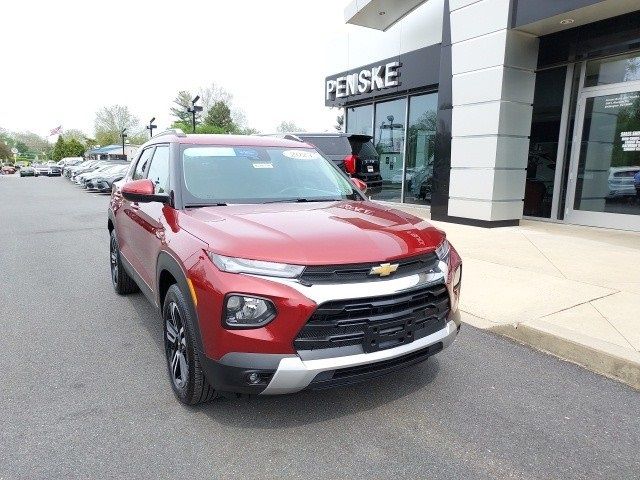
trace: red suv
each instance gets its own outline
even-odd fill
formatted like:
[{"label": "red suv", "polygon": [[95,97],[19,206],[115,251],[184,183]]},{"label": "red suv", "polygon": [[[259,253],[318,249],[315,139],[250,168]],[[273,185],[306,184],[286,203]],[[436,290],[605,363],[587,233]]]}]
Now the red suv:
[{"label": "red suv", "polygon": [[420,362],[452,343],[460,327],[457,311],[461,280],[461,259],[442,233],[423,219],[365,200],[362,181],[351,179],[308,144],[271,137],[192,135],[171,131],[158,135],[142,147],[125,178],[114,186],[109,211],[111,277],[116,293],[127,294],[140,289],[161,312],[166,358],[173,391],[181,402],[195,404],[212,399],[219,392],[279,394],[352,383]]}]

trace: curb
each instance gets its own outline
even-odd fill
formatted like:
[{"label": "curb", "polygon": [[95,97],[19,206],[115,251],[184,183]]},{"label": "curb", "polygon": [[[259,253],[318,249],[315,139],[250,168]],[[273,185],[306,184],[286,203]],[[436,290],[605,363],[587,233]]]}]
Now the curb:
[{"label": "curb", "polygon": [[[561,359],[569,361],[594,372],[624,383],[640,391],[640,354],[630,353],[626,349],[584,336],[568,330],[539,321],[535,321],[536,325],[521,324],[517,325],[493,325],[485,329],[491,331],[555,356]],[[578,340],[588,340],[583,342]]]}]

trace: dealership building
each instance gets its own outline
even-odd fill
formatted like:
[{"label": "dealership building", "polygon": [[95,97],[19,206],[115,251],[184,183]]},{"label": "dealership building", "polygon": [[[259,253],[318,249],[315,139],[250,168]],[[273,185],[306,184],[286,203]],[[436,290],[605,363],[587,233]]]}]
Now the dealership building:
[{"label": "dealership building", "polygon": [[517,225],[523,217],[585,225],[640,231],[640,140],[640,0],[354,0],[345,8],[345,24],[330,45],[332,63],[325,82],[325,105],[344,108],[346,132],[370,134],[380,157],[383,190],[375,199],[428,206],[432,219],[486,226]]}]

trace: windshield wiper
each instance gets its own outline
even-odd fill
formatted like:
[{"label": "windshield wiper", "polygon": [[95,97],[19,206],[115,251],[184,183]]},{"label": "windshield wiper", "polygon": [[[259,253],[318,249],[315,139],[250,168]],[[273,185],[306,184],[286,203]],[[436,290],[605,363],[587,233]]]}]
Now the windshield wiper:
[{"label": "windshield wiper", "polygon": [[264,204],[277,203],[294,203],[315,202],[331,202],[340,201],[344,199],[338,198],[293,198],[291,199],[284,199],[274,200],[263,202]]},{"label": "windshield wiper", "polygon": [[219,203],[209,203],[195,204],[191,204],[185,205],[185,208],[198,208],[214,206],[227,206],[227,203],[217,202]]}]

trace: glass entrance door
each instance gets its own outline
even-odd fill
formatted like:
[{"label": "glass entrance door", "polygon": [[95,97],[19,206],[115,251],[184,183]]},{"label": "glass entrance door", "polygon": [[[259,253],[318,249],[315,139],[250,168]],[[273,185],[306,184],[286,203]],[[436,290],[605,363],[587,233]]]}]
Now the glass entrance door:
[{"label": "glass entrance door", "polygon": [[584,89],[579,98],[577,121],[571,161],[566,218],[570,223],[640,231],[640,83],[635,81],[615,86],[600,86]]}]

